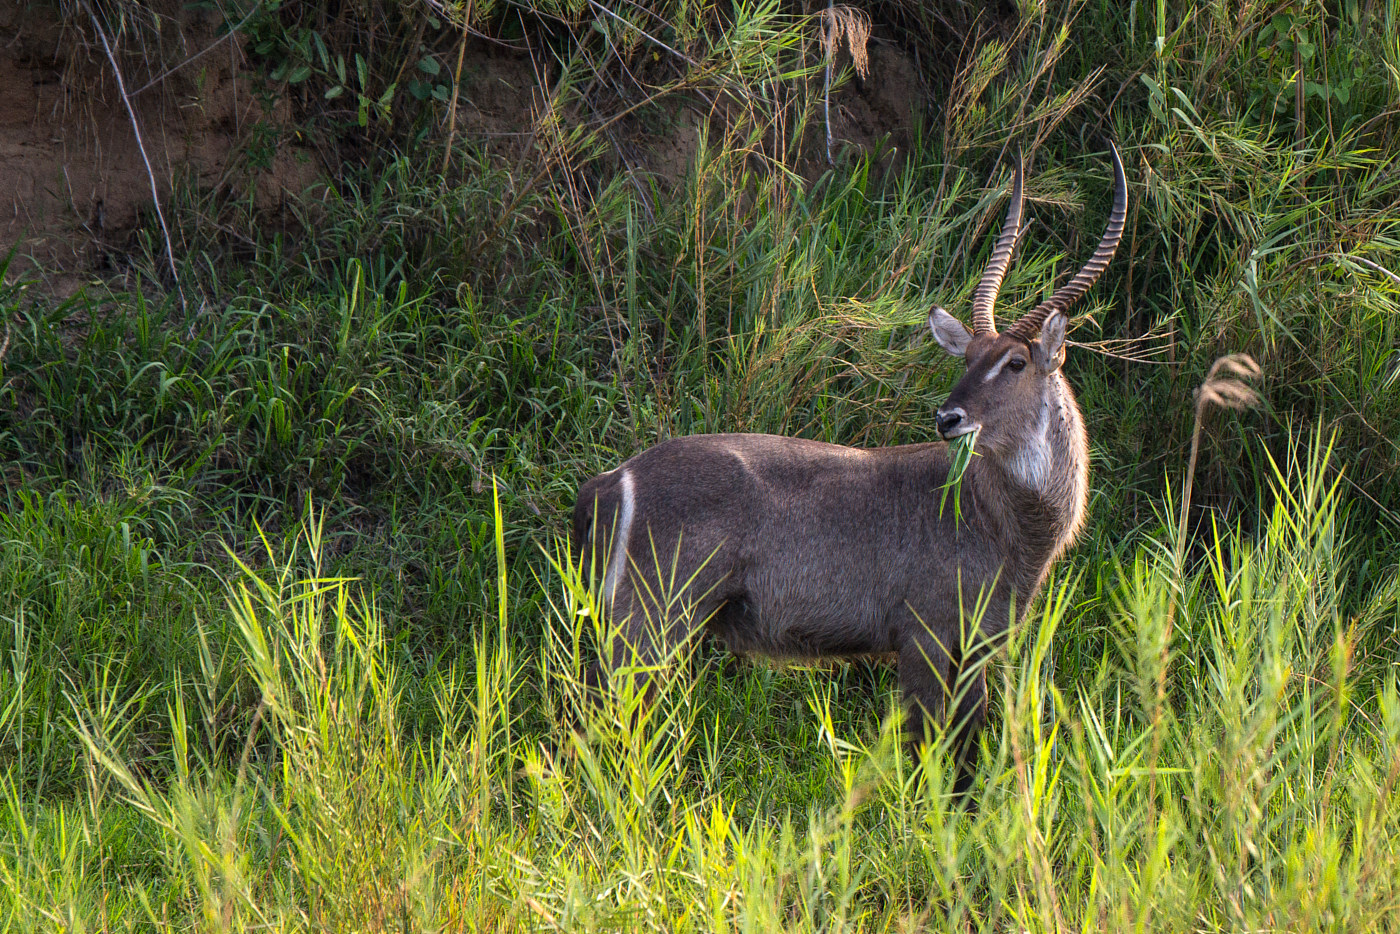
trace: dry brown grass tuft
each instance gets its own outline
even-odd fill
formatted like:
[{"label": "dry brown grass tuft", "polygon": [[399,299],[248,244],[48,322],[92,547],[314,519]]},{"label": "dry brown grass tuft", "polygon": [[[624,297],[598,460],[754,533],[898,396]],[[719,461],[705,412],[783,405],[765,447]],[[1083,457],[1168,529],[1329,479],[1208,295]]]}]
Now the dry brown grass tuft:
[{"label": "dry brown grass tuft", "polygon": [[847,5],[832,5],[816,14],[823,22],[823,52],[829,67],[840,50],[843,37],[858,76],[863,80],[869,76],[868,42],[871,32],[871,22],[869,16],[863,11]]}]

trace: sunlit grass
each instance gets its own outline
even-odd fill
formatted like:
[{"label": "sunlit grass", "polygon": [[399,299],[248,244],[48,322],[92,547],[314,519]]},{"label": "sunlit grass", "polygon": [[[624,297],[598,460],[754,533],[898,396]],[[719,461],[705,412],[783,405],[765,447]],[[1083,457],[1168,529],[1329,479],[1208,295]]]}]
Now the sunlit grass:
[{"label": "sunlit grass", "polygon": [[[1061,579],[995,667],[1001,712],[987,736],[972,809],[955,802],[941,757],[911,763],[900,749],[892,692],[866,698],[877,718],[846,709],[827,672],[741,669],[721,689],[682,660],[659,671],[656,703],[618,716],[580,706],[584,730],[527,724],[525,707],[562,708],[572,691],[572,645],[589,643],[578,599],[589,587],[565,566],[543,580],[554,638],[536,658],[515,648],[510,599],[480,620],[472,668],[448,665],[412,680],[391,655],[383,612],[356,582],[323,575],[325,541],[313,517],[291,553],[231,581],[224,610],[236,632],[228,665],[256,708],[236,755],[221,754],[194,730],[181,700],[166,709],[175,743],[167,770],[154,776],[133,757],[101,689],[70,695],[67,724],[82,739],[87,780],[83,807],[31,799],[11,780],[5,805],[4,877],[9,918],[37,928],[62,918],[78,929],[141,923],[221,929],[496,929],[707,930],[1066,929],[1385,929],[1399,905],[1400,700],[1393,671],[1358,658],[1362,626],[1395,619],[1394,586],[1358,603],[1351,620],[1340,615],[1337,568],[1348,547],[1334,490],[1316,460],[1280,472],[1277,502],[1258,540],[1220,529],[1203,566],[1181,585],[1186,595],[1169,646],[1159,644],[1178,586],[1171,534],[1143,543],[1111,584],[1113,636],[1102,663],[1066,682],[1042,664],[1083,583]],[[437,729],[406,731],[402,710],[408,685],[431,694]],[[745,736],[797,728],[805,744],[748,746]],[[806,797],[791,796],[781,776],[798,768],[819,781]],[[187,676],[196,695],[214,687],[205,671]],[[720,693],[747,698],[736,712]]]}]

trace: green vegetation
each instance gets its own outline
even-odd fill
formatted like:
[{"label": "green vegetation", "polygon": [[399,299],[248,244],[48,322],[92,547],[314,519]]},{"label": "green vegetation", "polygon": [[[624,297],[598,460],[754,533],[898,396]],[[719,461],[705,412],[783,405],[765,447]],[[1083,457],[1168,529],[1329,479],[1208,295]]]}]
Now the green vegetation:
[{"label": "green vegetation", "polygon": [[[186,191],[165,206],[178,254],[174,281],[154,217],[124,277],[60,302],[7,277],[0,296],[10,339],[0,361],[0,789],[0,927],[6,930],[1387,930],[1400,928],[1400,506],[1400,126],[1400,2],[1311,5],[1025,4],[1016,22],[980,32],[923,4],[876,6],[926,61],[932,109],[908,152],[883,160],[846,152],[826,168],[822,34],[815,20],[774,4],[555,5],[347,4],[312,25],[277,4],[218,7],[248,35],[266,95],[296,100],[304,138],[375,151],[275,230],[227,191]],[[1118,140],[1132,185],[1128,233],[1111,268],[1084,304],[1067,364],[1095,445],[1091,524],[993,671],[994,707],[972,810],[952,803],[939,754],[916,767],[899,750],[891,673],[862,663],[829,670],[735,662],[708,644],[659,673],[661,702],[639,711],[623,695],[576,739],[578,662],[596,640],[597,608],[559,543],[578,483],[660,437],[709,430],[772,431],[866,446],[932,439],[932,411],[958,374],[923,338],[930,302],[963,314],[999,221],[1007,153],[1034,152],[1027,204],[1036,223],[1002,293],[1006,309],[1025,309],[1093,246],[1109,206],[1100,137]],[[498,145],[452,123],[452,87],[474,92],[465,26],[535,50],[545,88],[529,137]],[[673,187],[634,171],[619,133],[655,144],[696,111],[706,116],[687,172]],[[1197,406],[1193,392],[1227,353],[1250,353],[1262,368],[1259,409]],[[128,0],[94,7],[137,25],[149,6]],[[270,124],[250,161],[285,142]]]}]

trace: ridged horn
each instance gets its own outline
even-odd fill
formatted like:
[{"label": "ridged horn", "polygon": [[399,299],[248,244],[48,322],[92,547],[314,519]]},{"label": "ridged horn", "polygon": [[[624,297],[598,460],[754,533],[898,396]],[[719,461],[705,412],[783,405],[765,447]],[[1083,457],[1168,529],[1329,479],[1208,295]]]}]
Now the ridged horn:
[{"label": "ridged horn", "polygon": [[1010,203],[1003,227],[993,253],[984,271],[983,276],[974,294],[971,317],[973,334],[995,333],[995,327],[993,310],[1005,275],[1019,238],[1023,213],[1023,159],[1018,155],[1013,181]]},{"label": "ridged horn", "polygon": [[1020,318],[1006,332],[1028,342],[1035,338],[1047,317],[1056,312],[1064,312],[1090,288],[1112,260],[1123,233],[1127,203],[1127,186],[1124,168],[1117,147],[1109,140],[1109,147],[1115,173],[1115,199],[1106,230],[1094,254],[1075,276],[1054,292],[1051,297]]}]

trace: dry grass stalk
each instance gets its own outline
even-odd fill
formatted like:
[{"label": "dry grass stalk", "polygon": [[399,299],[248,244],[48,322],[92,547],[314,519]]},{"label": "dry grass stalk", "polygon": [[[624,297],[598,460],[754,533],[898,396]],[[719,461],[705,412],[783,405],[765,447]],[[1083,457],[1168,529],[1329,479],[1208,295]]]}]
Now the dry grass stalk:
[{"label": "dry grass stalk", "polygon": [[1243,381],[1260,379],[1263,370],[1249,354],[1230,354],[1217,359],[1209,371],[1206,379],[1196,391],[1195,415],[1190,456],[1184,486],[1179,519],[1176,553],[1176,564],[1179,570],[1184,556],[1187,519],[1199,449],[1199,443],[1205,410],[1208,405],[1238,410],[1257,406],[1261,400],[1259,394]]},{"label": "dry grass stalk", "polygon": [[441,173],[443,177],[442,183],[445,188],[447,172],[450,162],[456,130],[457,106],[461,91],[461,79],[467,42],[470,35],[470,26],[473,15],[473,3],[469,0],[460,21],[461,36],[458,46],[458,55],[453,74],[452,94],[449,109],[447,141],[445,145]]},{"label": "dry grass stalk", "polygon": [[[1082,341],[1072,341],[1072,345],[1103,356],[1133,363],[1159,365],[1167,365],[1171,362],[1165,358],[1170,348],[1166,339],[1168,335],[1166,323],[1159,323],[1143,334],[1133,337],[1114,337]],[[1080,320],[1093,323],[1097,327],[1098,323],[1091,314],[1086,314]]]},{"label": "dry grass stalk", "polygon": [[869,75],[868,42],[871,30],[870,20],[867,14],[851,6],[831,4],[817,15],[824,21],[822,39],[825,68],[823,103],[826,132],[826,154],[828,164],[833,164],[833,136],[830,117],[830,92],[835,58],[840,49],[843,36],[858,76],[863,80]]},{"label": "dry grass stalk", "polygon": [[[1173,568],[1177,584],[1167,605],[1166,620],[1160,643],[1160,652],[1156,680],[1156,703],[1153,713],[1152,746],[1152,761],[1156,761],[1162,738],[1160,725],[1166,701],[1167,670],[1176,611],[1182,595],[1185,576],[1183,567],[1187,522],[1202,426],[1206,409],[1210,405],[1237,410],[1258,405],[1261,400],[1257,392],[1243,381],[1260,379],[1263,371],[1252,357],[1246,354],[1230,354],[1217,359],[1208,372],[1206,380],[1196,389],[1195,414],[1190,457],[1182,495]],[[1149,779],[1149,801],[1153,802],[1151,820],[1156,821],[1156,772]]]}]

